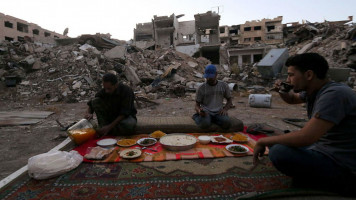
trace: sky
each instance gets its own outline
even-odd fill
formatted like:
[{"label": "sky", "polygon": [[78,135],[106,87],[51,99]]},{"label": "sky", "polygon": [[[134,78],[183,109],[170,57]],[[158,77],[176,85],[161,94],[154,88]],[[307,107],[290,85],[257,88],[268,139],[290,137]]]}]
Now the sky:
[{"label": "sky", "polygon": [[[114,39],[129,40],[133,38],[133,31],[137,23],[151,22],[154,15],[161,16],[168,16],[174,13],[175,15],[184,14],[185,16],[178,19],[180,21],[187,21],[194,20],[194,14],[203,13],[210,11],[219,12],[221,16],[220,21],[220,25],[233,25],[242,24],[248,21],[266,18],[272,19],[278,16],[283,16],[283,23],[308,21],[315,22],[346,20],[350,16],[356,17],[356,0],[245,0],[128,0],[124,1],[120,0],[59,0],[55,1],[51,0],[1,0],[0,8],[0,12],[38,25],[45,29],[62,34],[65,28],[69,28],[68,36],[72,37],[76,37],[82,34],[110,33]],[[356,22],[355,18],[352,22]]]}]

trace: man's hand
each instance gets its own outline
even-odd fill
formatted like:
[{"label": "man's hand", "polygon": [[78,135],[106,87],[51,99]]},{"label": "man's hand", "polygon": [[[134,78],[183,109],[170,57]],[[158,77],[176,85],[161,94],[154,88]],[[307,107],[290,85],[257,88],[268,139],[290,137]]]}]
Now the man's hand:
[{"label": "man's hand", "polygon": [[199,115],[203,117],[207,116],[206,115],[206,112],[201,108],[199,110]]},{"label": "man's hand", "polygon": [[89,120],[93,119],[93,114],[91,113],[86,113],[85,118],[85,119]]},{"label": "man's hand", "polygon": [[111,128],[110,125],[105,125],[107,126],[104,126],[98,130],[97,131],[98,137],[102,137],[106,135],[110,132]]},{"label": "man's hand", "polygon": [[281,89],[281,85],[282,81],[278,79],[277,79],[274,84],[274,86],[273,90],[277,92],[279,92]]},{"label": "man's hand", "polygon": [[228,115],[228,110],[224,108],[219,111],[219,115],[223,115],[224,116]]},{"label": "man's hand", "polygon": [[266,147],[257,142],[254,148],[253,160],[253,164],[256,165],[258,163],[259,159],[258,157],[263,157],[266,149]]}]

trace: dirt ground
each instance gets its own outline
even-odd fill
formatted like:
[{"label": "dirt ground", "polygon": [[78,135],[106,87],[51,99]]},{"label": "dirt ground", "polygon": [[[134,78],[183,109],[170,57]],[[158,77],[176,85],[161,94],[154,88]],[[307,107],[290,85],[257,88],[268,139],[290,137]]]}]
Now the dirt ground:
[{"label": "dirt ground", "polygon": [[[85,102],[70,104],[62,104],[40,105],[37,101],[11,102],[0,101],[0,111],[7,111],[18,110],[51,111],[55,113],[41,122],[34,125],[24,126],[16,126],[0,127],[0,158],[1,162],[0,167],[0,179],[4,178],[27,164],[28,158],[41,153],[45,153],[66,139],[66,133],[61,130],[55,120],[57,119],[66,126],[83,118],[86,108]],[[229,115],[234,116],[243,121],[245,125],[256,123],[264,123],[283,130],[296,130],[300,128],[286,123],[281,120],[283,118],[306,118],[306,109],[301,105],[289,105],[283,102],[279,97],[277,93],[273,93],[272,104],[272,108],[251,108],[248,104],[248,94],[241,98],[239,93],[233,92],[233,103],[236,107],[229,110]],[[142,109],[138,109],[138,116],[180,116],[193,115],[195,102],[192,97],[188,95],[188,97],[182,98],[165,98],[156,100],[159,105]]]}]

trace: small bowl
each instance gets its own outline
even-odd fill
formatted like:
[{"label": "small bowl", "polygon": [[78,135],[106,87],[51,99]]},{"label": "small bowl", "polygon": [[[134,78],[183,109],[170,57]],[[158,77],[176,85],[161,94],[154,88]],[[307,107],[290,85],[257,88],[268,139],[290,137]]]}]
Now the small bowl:
[{"label": "small bowl", "polygon": [[211,139],[210,136],[199,136],[198,139],[200,144],[206,144],[210,143]]}]

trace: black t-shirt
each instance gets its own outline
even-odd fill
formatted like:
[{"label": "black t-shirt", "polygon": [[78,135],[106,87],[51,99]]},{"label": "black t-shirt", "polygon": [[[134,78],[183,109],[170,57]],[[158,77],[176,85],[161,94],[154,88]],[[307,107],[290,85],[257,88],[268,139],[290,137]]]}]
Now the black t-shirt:
[{"label": "black t-shirt", "polygon": [[[125,85],[120,83],[117,88],[114,92],[113,94],[107,94],[104,89],[101,89],[95,96],[95,97],[100,98],[105,102],[105,104],[109,106],[110,108],[108,115],[115,119],[116,118],[120,115],[125,115],[125,117],[131,116],[136,117],[137,111],[134,105],[134,102],[135,96],[132,89],[129,87]],[[91,103],[89,101],[88,104],[90,106]]]}]

